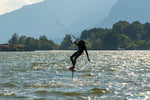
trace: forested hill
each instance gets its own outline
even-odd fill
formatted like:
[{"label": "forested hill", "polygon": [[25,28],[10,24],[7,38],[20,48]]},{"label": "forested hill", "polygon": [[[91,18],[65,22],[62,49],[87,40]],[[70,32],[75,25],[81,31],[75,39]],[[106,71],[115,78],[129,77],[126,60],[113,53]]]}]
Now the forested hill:
[{"label": "forested hill", "polygon": [[[150,23],[147,23],[143,24],[137,21],[131,23],[124,21],[119,21],[119,22],[114,24],[112,28],[113,29],[96,28],[88,30],[84,30],[81,34],[80,40],[81,39],[85,40],[86,44],[88,49],[95,50],[115,50],[119,49],[132,50],[149,50],[150,48]],[[61,47],[63,44],[65,49],[70,48],[69,46],[67,48],[66,45],[68,43],[69,45],[69,41],[67,43],[65,39],[65,41],[62,42]],[[64,44],[65,42],[66,44]]]},{"label": "forested hill", "polygon": [[[137,21],[130,23],[125,21],[121,21],[119,22],[114,24],[112,28],[110,29],[99,28],[95,28],[88,30],[84,30],[81,34],[80,39],[81,39],[85,40],[87,48],[91,50],[115,50],[119,49],[132,50],[149,50],[150,48],[150,23],[147,23],[143,24]],[[38,39],[35,39],[30,37],[26,37],[24,36],[18,37],[15,33],[9,41],[10,44],[17,45],[24,45],[33,50],[50,50],[57,49],[61,50],[74,49],[76,48],[70,43],[71,36],[70,35],[66,35],[66,36],[60,45],[58,45],[52,41],[47,39],[47,37],[46,36],[42,36]]]}]

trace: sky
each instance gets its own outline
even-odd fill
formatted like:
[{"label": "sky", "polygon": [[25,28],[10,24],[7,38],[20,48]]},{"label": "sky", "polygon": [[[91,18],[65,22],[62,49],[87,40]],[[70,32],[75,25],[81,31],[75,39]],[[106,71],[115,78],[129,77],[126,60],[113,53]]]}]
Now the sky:
[{"label": "sky", "polygon": [[[27,5],[29,5],[40,2],[43,2],[45,0],[0,0],[0,15],[7,13],[8,13],[17,9],[19,9],[24,6]],[[100,0],[102,4],[104,3],[108,5],[113,6],[111,5],[116,3],[115,2],[119,1],[117,0],[109,0],[112,2],[108,2],[108,0]],[[101,4],[100,6],[102,6]],[[104,6],[105,8],[105,5]]]},{"label": "sky", "polygon": [[7,13],[8,13],[17,9],[19,9],[25,5],[30,5],[36,3],[44,1],[42,0],[0,0],[0,15]]}]

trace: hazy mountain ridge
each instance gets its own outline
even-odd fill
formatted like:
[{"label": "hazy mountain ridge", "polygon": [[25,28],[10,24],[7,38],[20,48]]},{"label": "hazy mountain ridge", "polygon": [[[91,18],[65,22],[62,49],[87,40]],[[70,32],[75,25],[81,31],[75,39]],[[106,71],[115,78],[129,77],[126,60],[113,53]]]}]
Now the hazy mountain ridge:
[{"label": "hazy mountain ridge", "polygon": [[150,8],[149,3],[150,5],[150,0],[118,0],[118,2],[113,6],[111,11],[109,15],[101,22],[99,26],[104,27],[112,27],[113,24],[121,20],[132,22],[137,20],[138,21],[145,23],[146,22],[150,22],[150,15],[149,10]]},{"label": "hazy mountain ridge", "polygon": [[[78,33],[78,34],[85,29],[90,28],[95,25],[103,19],[106,12],[103,13],[105,14],[99,13],[104,11],[99,6],[99,0],[92,1],[88,1],[84,0],[80,1],[79,0],[73,1],[65,0],[61,1],[55,0],[52,4],[51,0],[45,0],[44,2],[36,3],[38,4],[29,5],[25,6],[18,10],[0,16],[0,28],[1,26],[0,34],[4,34],[1,36],[1,40],[0,42],[7,41],[15,32],[19,34],[20,35],[24,35],[34,37],[38,37],[41,35],[46,35],[48,38],[53,40],[57,42],[58,41],[62,42],[61,41],[64,37],[66,33],[63,33],[59,25],[58,26],[55,20],[55,17],[66,27],[73,33]],[[97,18],[96,16],[91,14],[96,11],[101,11],[96,14]],[[89,7],[89,5],[93,6],[94,7]]]}]

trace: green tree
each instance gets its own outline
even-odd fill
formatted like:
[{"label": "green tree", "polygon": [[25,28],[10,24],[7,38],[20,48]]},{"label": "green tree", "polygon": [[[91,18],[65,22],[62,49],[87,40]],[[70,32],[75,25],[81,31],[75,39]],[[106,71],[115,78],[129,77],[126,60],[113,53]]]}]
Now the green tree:
[{"label": "green tree", "polygon": [[135,41],[135,40],[143,38],[141,37],[144,33],[143,32],[144,28],[142,24],[138,21],[136,21],[132,23],[128,26],[126,35],[130,37],[131,39]]},{"label": "green tree", "polygon": [[74,48],[70,40],[71,40],[71,36],[70,35],[66,35],[64,39],[61,43],[59,47],[60,50],[69,50],[74,49]]},{"label": "green tree", "polygon": [[144,27],[145,34],[142,35],[142,40],[144,40],[148,41],[150,38],[150,23],[146,23],[145,22]]},{"label": "green tree", "polygon": [[127,36],[123,34],[122,33],[118,39],[119,39],[118,47],[122,48],[123,49],[128,49],[128,47],[133,41]]},{"label": "green tree", "polygon": [[43,35],[39,37],[39,40],[47,42],[48,40],[46,36],[44,35]]},{"label": "green tree", "polygon": [[148,49],[146,41],[142,40],[138,40],[137,42],[136,40],[136,49],[140,50],[144,50]]},{"label": "green tree", "polygon": [[24,44],[26,40],[26,36],[21,36],[19,39],[19,44]]},{"label": "green tree", "polygon": [[103,48],[101,49],[108,50],[116,50],[118,47],[119,39],[118,41],[120,34],[119,36],[118,32],[112,30],[103,35],[101,43],[102,42],[101,46]]},{"label": "green tree", "polygon": [[25,41],[25,45],[32,50],[34,50],[34,44],[33,46],[34,38],[30,37],[27,37]]},{"label": "green tree", "polygon": [[18,43],[18,37],[17,33],[14,33],[12,37],[8,42],[9,44],[13,45],[17,45]]},{"label": "green tree", "polygon": [[127,29],[129,25],[129,22],[125,21],[120,21],[116,23],[113,25],[113,30],[117,31],[122,34],[126,34],[127,33]]},{"label": "green tree", "polygon": [[133,41],[132,44],[131,42],[127,48],[127,50],[135,50],[136,49],[136,45]]}]

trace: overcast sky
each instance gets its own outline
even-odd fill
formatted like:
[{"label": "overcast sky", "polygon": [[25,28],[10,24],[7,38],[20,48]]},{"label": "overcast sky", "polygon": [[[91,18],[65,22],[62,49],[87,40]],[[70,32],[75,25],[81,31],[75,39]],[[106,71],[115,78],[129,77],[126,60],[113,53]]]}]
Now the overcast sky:
[{"label": "overcast sky", "polygon": [[0,0],[0,15],[13,11],[20,8],[25,5],[28,5],[36,3],[43,1],[44,0]]}]

